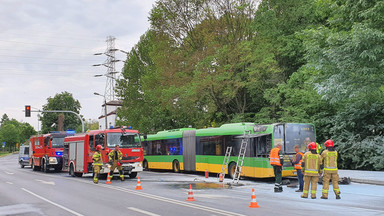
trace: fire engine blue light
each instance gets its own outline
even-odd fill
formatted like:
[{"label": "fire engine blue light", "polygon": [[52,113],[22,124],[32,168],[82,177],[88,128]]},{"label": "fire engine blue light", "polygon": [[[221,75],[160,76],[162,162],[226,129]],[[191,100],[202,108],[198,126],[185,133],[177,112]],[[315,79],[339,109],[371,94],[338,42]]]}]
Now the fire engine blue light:
[{"label": "fire engine blue light", "polygon": [[128,129],[132,129],[132,126],[128,126]]},{"label": "fire engine blue light", "polygon": [[74,130],[67,130],[66,133],[69,134],[75,134],[77,132]]},{"label": "fire engine blue light", "polygon": [[59,156],[63,155],[63,152],[56,152],[56,155]]}]

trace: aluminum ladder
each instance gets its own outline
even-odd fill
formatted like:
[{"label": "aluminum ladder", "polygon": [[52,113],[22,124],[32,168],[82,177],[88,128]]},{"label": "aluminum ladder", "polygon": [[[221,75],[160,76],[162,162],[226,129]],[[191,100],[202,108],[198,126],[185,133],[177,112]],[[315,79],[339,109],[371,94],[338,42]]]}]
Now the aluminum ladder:
[{"label": "aluminum ladder", "polygon": [[221,170],[219,174],[219,177],[221,173],[223,176],[223,180],[225,177],[225,176],[228,165],[230,158],[231,153],[232,151],[232,147],[231,146],[227,147],[224,160],[222,166]]},{"label": "aluminum ladder", "polygon": [[238,184],[240,177],[245,155],[248,142],[244,134],[244,138],[242,138],[241,146],[240,149],[238,159],[236,165],[235,171],[232,183],[234,184],[234,183]]}]

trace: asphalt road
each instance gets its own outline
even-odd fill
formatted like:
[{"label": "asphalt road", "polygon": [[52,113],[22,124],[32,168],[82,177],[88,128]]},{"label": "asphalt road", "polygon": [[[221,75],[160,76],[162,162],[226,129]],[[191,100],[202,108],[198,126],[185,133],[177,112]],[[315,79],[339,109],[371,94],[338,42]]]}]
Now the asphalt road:
[{"label": "asphalt road", "polygon": [[[178,174],[167,172],[144,172],[139,174],[143,190],[135,190],[137,183],[137,179],[129,179],[123,182],[114,179],[110,185],[103,180],[97,185],[93,184],[91,175],[87,175],[81,178],[74,178],[65,173],[49,173],[35,172],[28,168],[21,169],[17,162],[17,154],[0,158],[0,215],[134,215],[143,216],[148,215],[152,216],[161,215],[165,216],[182,215],[273,215],[365,215],[384,215],[384,186],[360,184],[341,185],[342,199],[336,200],[332,193],[329,200],[313,199],[301,199],[300,194],[294,192],[295,188],[284,187],[284,193],[273,193],[273,183],[269,181],[241,180],[242,185],[229,187],[225,184],[223,189],[212,174],[207,180],[203,175],[189,174]],[[255,188],[257,202],[260,208],[249,208],[251,200],[252,188]],[[197,200],[192,202],[186,201],[190,183],[193,187],[193,197]],[[318,197],[320,197],[321,185],[318,186]]]}]

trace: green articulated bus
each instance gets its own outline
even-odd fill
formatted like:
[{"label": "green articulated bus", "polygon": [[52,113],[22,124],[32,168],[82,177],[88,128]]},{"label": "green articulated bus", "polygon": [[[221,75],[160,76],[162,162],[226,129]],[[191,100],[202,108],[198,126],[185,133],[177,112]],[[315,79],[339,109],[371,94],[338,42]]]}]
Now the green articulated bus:
[{"label": "green articulated bus", "polygon": [[203,172],[207,170],[213,173],[220,173],[225,156],[226,149],[231,146],[232,150],[227,170],[224,172],[233,178],[242,140],[244,138],[247,142],[247,146],[241,176],[260,178],[274,177],[273,169],[269,162],[269,155],[271,148],[279,143],[283,144],[284,161],[283,170],[283,176],[296,176],[291,160],[295,156],[294,146],[298,145],[303,152],[309,142],[315,142],[315,128],[313,124],[291,123],[277,123],[273,124],[257,125],[253,123],[234,123],[232,124],[225,124],[220,127],[199,129],[189,128],[185,128],[163,131],[156,134],[146,136],[143,143],[144,155],[143,165],[144,169],[158,169],[173,170],[174,172],[187,171],[192,171]]}]

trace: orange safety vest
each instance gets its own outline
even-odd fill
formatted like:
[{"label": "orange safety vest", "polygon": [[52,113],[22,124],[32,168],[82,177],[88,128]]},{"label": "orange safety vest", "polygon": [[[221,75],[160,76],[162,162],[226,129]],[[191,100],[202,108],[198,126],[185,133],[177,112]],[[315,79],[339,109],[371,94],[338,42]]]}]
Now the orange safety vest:
[{"label": "orange safety vest", "polygon": [[300,161],[296,164],[294,164],[294,169],[298,170],[299,168],[301,171],[301,167],[302,161],[304,154],[302,152],[298,152],[295,156],[294,162],[295,160],[296,162],[296,158],[299,153],[302,157]]},{"label": "orange safety vest", "polygon": [[270,164],[272,165],[281,166],[279,153],[280,149],[276,147],[272,149],[270,153]]}]

